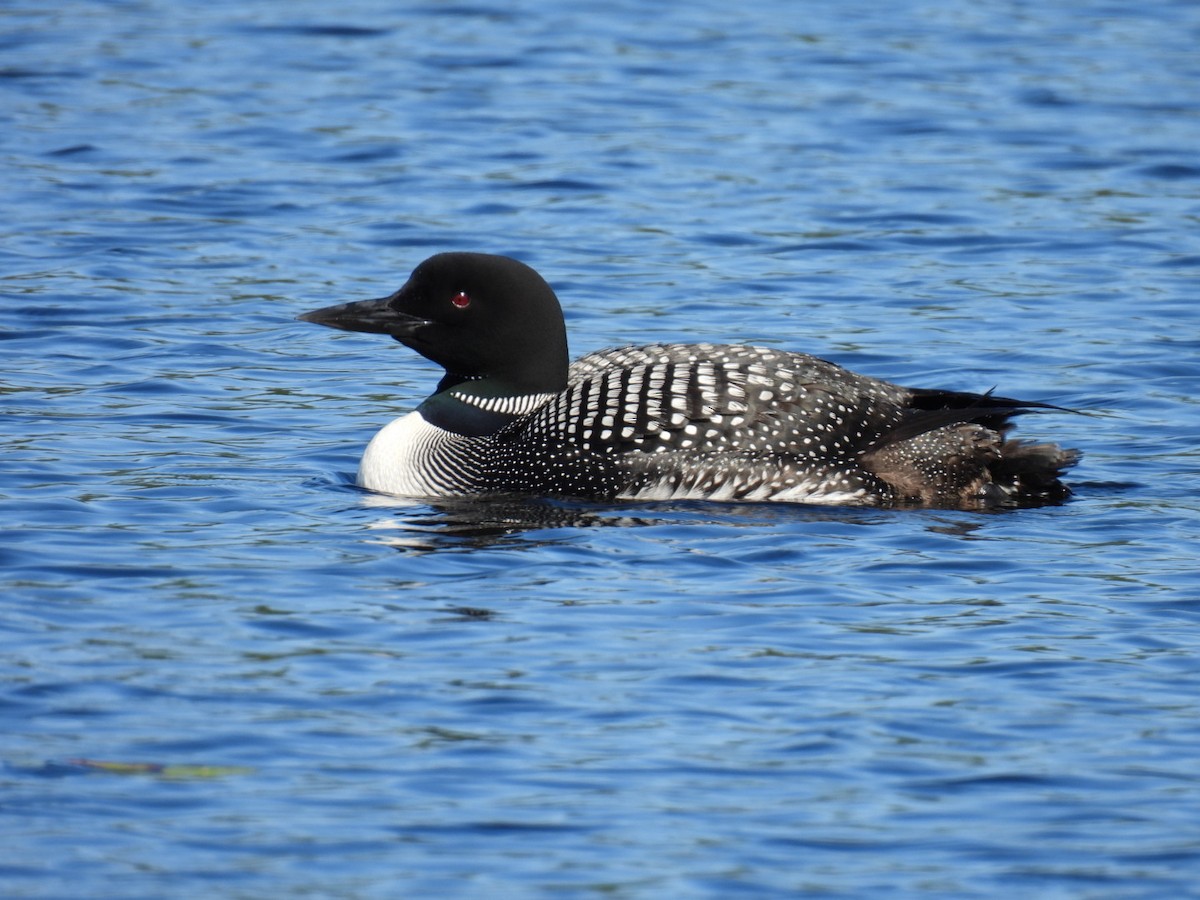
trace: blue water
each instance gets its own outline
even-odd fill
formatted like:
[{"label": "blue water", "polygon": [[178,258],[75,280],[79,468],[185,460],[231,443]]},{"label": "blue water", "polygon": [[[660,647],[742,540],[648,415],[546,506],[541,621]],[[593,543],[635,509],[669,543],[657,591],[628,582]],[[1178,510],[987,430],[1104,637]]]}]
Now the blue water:
[{"label": "blue water", "polygon": [[[1200,452],[1200,6],[1190,2],[1032,4],[975,0],[717,3],[445,3],[10,0],[0,11],[2,365],[0,725],[0,894],[12,897],[661,897],[894,896],[1200,897]],[[421,400],[439,377],[431,365],[394,342],[295,323],[305,309],[390,293],[426,254],[455,247],[518,255],[546,274],[567,306],[573,353],[646,340],[738,339],[809,351],[892,381],[1043,399],[1087,414],[1027,416],[1020,433],[1083,449],[1066,505],[996,514],[713,504],[389,503],[350,486],[359,454],[376,428]]]}]

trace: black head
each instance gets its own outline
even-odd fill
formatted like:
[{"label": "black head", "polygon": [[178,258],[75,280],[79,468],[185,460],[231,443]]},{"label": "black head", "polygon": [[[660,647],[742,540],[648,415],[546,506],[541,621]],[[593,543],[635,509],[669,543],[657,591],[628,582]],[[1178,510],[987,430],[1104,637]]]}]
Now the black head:
[{"label": "black head", "polygon": [[559,302],[549,285],[531,267],[508,257],[474,253],[451,252],[434,255],[417,266],[406,284],[389,297],[334,306],[303,314],[300,319],[345,330],[387,334],[447,369],[440,389],[470,379],[490,379],[502,384],[507,394],[557,392],[565,387],[568,361],[565,327]]}]

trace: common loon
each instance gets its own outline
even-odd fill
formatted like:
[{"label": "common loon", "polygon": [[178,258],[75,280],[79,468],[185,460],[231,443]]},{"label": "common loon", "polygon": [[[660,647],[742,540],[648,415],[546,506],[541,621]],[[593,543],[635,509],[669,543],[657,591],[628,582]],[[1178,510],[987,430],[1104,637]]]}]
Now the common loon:
[{"label": "common loon", "polygon": [[689,499],[968,508],[1058,501],[1070,493],[1058,478],[1081,454],[1055,445],[1007,440],[1011,417],[1030,410],[1060,408],[983,394],[909,388],[856,374],[814,356],[764,347],[706,344],[662,344],[601,350],[569,364],[565,325],[558,298],[538,272],[513,258],[453,251],[433,256],[418,265],[405,285],[387,298],[346,303],[302,314],[299,319],[340,329],[389,335],[445,368],[438,388],[413,411],[387,425],[369,442],[356,481],[369,490],[420,498],[517,493],[592,499]]}]

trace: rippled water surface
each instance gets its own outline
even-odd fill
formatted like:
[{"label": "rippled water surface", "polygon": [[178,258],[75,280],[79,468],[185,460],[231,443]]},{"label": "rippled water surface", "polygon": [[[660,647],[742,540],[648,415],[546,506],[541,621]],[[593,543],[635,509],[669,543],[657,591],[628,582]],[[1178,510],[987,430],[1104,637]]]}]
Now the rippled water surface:
[{"label": "rippled water surface", "polygon": [[[0,894],[16,897],[283,897],[1195,896],[1200,876],[1200,522],[1197,389],[1200,366],[1200,8],[1194,3],[867,2],[426,4],[16,0],[0,9],[3,369]],[[426,254],[455,247],[514,254],[539,267],[564,298],[575,352],[647,340],[734,339],[807,350],[892,381],[1039,398],[1087,413],[1028,416],[1021,431],[1084,450],[1066,505],[993,514],[689,503],[615,506],[533,501],[433,505],[387,502],[350,486],[359,454],[374,430],[433,388],[435,369],[396,343],[295,323],[304,309],[389,293]]]}]

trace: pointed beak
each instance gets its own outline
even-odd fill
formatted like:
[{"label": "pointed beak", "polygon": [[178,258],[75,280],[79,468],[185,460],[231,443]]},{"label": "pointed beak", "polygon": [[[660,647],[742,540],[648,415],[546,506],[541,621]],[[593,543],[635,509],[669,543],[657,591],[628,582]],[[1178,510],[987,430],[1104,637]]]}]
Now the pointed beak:
[{"label": "pointed beak", "polygon": [[434,323],[429,320],[399,312],[389,305],[392,296],[378,299],[352,302],[327,307],[301,314],[299,320],[347,331],[387,334],[397,339],[411,338],[420,328]]}]

